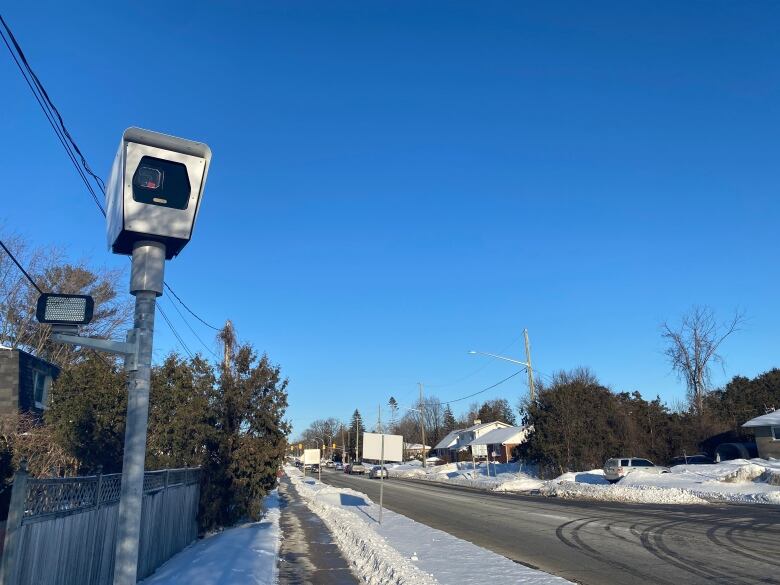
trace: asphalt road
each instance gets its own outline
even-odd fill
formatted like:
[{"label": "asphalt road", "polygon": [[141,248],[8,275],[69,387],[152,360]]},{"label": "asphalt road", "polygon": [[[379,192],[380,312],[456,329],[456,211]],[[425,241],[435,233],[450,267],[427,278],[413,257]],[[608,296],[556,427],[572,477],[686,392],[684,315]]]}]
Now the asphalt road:
[{"label": "asphalt road", "polygon": [[[780,583],[780,507],[760,505],[711,505],[688,506],[622,504],[565,500],[535,496],[496,494],[452,486],[442,486],[408,480],[385,480],[384,503],[387,508],[471,542],[526,565],[538,568],[576,582],[590,585],[659,583],[663,585]],[[379,499],[379,481],[328,470],[322,473],[322,481],[338,487],[348,487],[365,493],[377,503]]]}]

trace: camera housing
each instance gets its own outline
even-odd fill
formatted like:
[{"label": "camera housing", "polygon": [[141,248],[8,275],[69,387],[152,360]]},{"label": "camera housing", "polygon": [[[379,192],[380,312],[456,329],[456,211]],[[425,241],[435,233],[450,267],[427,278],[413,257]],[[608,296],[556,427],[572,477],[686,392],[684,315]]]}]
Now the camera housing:
[{"label": "camera housing", "polygon": [[124,133],[113,164],[106,191],[107,205],[107,232],[108,244],[113,253],[127,255],[132,254],[134,244],[139,241],[158,241],[165,245],[167,260],[174,258],[190,240],[199,209],[211,158],[211,150],[204,144],[138,128],[130,127]]}]

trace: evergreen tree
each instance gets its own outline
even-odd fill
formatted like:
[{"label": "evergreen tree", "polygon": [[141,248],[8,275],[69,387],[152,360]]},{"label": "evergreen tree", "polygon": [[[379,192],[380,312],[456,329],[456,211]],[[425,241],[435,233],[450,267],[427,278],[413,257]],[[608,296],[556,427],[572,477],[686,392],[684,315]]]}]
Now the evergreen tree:
[{"label": "evergreen tree", "polygon": [[95,473],[100,466],[105,474],[121,472],[123,451],[127,398],[125,373],[115,362],[89,351],[81,361],[64,369],[51,391],[50,407],[45,414],[45,422],[52,426],[54,435],[59,443],[67,452],[79,461],[79,473]]},{"label": "evergreen tree", "polygon": [[214,367],[199,356],[187,361],[174,353],[169,355],[161,365],[154,368],[152,372],[146,463],[146,469],[159,469],[175,467],[193,467],[205,465],[207,458],[206,446],[215,433],[214,418],[210,401],[215,383]]},{"label": "evergreen tree", "polygon": [[487,401],[483,403],[478,412],[478,417],[482,423],[499,421],[507,423],[511,425],[516,425],[516,420],[515,415],[507,400],[502,398]]},{"label": "evergreen tree", "polygon": [[363,434],[365,431],[362,416],[357,408],[352,414],[349,430],[350,433],[358,433],[352,436],[359,437],[360,438],[355,440],[354,445],[356,449],[353,455],[353,459],[360,459],[359,449],[357,449],[358,444],[362,449],[363,439]]},{"label": "evergreen tree", "polygon": [[250,345],[237,346],[232,331],[223,331],[226,361],[219,367],[219,377],[211,398],[213,420],[216,431],[207,442],[208,458],[204,470],[203,496],[201,500],[201,527],[207,529],[217,526],[228,526],[243,518],[258,519],[262,516],[262,497],[276,485],[276,473],[284,457],[287,445],[286,437],[290,430],[289,423],[283,419],[287,406],[286,379],[282,380],[280,368],[271,364],[266,354],[259,358]]},{"label": "evergreen tree", "polygon": [[534,425],[535,429],[526,442],[519,446],[520,456],[540,465],[542,472],[557,475],[567,471],[577,471],[601,467],[606,459],[625,452],[627,445],[626,415],[615,395],[599,383],[595,376],[585,369],[579,369],[572,372],[562,372],[555,375],[549,387],[540,386],[536,401],[528,406],[528,422]]},{"label": "evergreen tree", "polygon": [[397,422],[397,418],[399,407],[397,402],[395,398],[391,396],[388,403],[390,408],[390,423],[389,428],[393,433]]},{"label": "evergreen tree", "polygon": [[456,429],[456,420],[450,407],[447,403],[443,416],[443,431],[445,434],[450,432]]}]

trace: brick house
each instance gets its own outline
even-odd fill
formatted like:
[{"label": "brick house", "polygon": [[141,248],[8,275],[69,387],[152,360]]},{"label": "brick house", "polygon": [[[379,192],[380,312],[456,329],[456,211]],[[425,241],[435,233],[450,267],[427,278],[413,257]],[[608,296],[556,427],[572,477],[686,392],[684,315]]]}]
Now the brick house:
[{"label": "brick house", "polygon": [[28,412],[41,415],[47,407],[49,391],[53,380],[57,378],[60,372],[59,367],[47,361],[21,350],[0,346],[0,415]]}]

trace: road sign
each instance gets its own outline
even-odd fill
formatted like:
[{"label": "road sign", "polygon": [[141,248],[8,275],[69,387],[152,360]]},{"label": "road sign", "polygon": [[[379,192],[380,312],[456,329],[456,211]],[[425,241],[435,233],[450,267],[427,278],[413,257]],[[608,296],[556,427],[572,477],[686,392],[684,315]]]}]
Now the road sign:
[{"label": "road sign", "polygon": [[[393,462],[403,462],[403,437],[400,435],[395,435],[372,433],[364,433],[363,455],[363,459],[374,460],[381,460]],[[382,437],[384,437],[384,450],[382,448]],[[384,451],[384,458],[381,456]]]},{"label": "road sign", "polygon": [[318,447],[314,449],[304,449],[304,464],[320,464],[320,451]]}]

